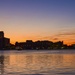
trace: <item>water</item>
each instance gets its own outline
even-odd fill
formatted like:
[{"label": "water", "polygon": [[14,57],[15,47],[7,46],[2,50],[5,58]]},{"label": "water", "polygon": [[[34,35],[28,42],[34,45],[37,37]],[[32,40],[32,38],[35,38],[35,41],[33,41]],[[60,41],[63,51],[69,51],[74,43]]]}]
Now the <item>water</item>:
[{"label": "water", "polygon": [[65,51],[65,50],[62,51],[58,50],[54,50],[52,51],[0,51],[0,75],[75,75],[75,51],[73,50],[69,50]]}]

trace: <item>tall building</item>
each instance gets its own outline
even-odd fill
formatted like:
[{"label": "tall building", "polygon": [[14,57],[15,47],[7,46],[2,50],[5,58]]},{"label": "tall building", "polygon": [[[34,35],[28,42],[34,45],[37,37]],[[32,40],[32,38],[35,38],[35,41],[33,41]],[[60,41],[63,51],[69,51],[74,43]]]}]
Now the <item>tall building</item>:
[{"label": "tall building", "polygon": [[0,38],[4,38],[4,32],[2,31],[0,31]]},{"label": "tall building", "polygon": [[10,45],[10,39],[9,38],[5,38],[4,36],[4,32],[2,31],[0,31],[0,49],[5,49],[6,47]]},{"label": "tall building", "polygon": [[5,37],[4,38],[4,46],[6,47],[10,45],[10,39]]}]

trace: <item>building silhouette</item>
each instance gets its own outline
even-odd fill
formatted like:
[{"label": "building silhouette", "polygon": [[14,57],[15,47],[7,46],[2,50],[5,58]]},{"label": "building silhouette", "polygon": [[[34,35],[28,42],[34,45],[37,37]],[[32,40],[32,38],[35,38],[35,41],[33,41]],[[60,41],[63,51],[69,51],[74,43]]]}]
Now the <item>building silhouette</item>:
[{"label": "building silhouette", "polygon": [[16,48],[19,49],[34,50],[32,49],[37,50],[45,50],[58,49],[63,49],[64,47],[63,41],[54,42],[46,40],[41,41],[37,41],[33,42],[32,40],[26,40],[26,42],[16,42],[15,45]]},{"label": "building silhouette", "polygon": [[4,32],[2,31],[0,31],[0,38],[4,38]]},{"label": "building silhouette", "polygon": [[0,31],[0,49],[6,49],[10,44],[10,39],[5,37],[4,36],[4,32],[2,31]]}]

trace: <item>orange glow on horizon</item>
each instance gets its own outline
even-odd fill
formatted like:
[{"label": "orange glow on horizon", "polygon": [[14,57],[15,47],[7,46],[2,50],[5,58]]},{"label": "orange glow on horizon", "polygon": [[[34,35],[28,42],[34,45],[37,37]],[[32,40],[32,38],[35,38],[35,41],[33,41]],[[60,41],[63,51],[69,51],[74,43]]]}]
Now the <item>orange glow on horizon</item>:
[{"label": "orange glow on horizon", "polygon": [[[64,44],[70,45],[75,43],[75,39],[74,41],[75,36],[51,36],[53,37],[49,36],[47,37],[43,35],[41,35],[41,36],[37,34],[35,35],[36,34],[27,35],[27,36],[23,34],[19,33],[21,34],[17,33],[19,34],[13,33],[12,32],[10,36],[10,33],[7,33],[6,31],[5,36],[6,37],[10,38],[10,40],[11,44],[15,44],[15,42],[25,42],[27,40],[32,40],[33,42],[36,41],[41,40],[39,41],[44,40],[48,40],[53,42],[62,41],[64,42]],[[20,36],[17,36],[18,35]],[[73,38],[73,39],[72,40],[72,38]]]},{"label": "orange glow on horizon", "polygon": [[[39,40],[42,41],[39,39],[24,39],[20,40],[22,39],[16,39],[19,41],[15,41],[17,40],[15,39],[10,41],[12,42],[10,43],[15,44],[15,42],[26,42],[26,40],[32,40],[34,42]],[[62,43],[69,45],[74,44],[74,41],[68,40],[67,41],[63,40],[58,40],[56,41],[52,40],[48,40],[53,42],[62,41],[64,42]],[[43,40],[45,40],[44,38]]]}]

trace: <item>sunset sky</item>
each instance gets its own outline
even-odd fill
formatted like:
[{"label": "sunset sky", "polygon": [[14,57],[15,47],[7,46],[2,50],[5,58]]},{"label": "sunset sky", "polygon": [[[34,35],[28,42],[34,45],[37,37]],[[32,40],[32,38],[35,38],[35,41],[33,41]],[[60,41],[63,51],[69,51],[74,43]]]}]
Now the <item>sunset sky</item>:
[{"label": "sunset sky", "polygon": [[45,40],[56,41],[61,40],[59,41],[64,41],[64,43],[69,44],[75,43],[75,0],[0,0],[0,29],[2,32],[3,30],[5,34],[5,38],[6,37],[10,38],[12,44],[13,43],[17,41],[19,42],[23,41],[21,42],[28,40],[34,40],[32,41],[41,40]]}]

